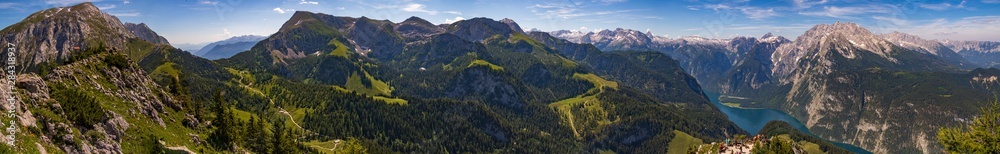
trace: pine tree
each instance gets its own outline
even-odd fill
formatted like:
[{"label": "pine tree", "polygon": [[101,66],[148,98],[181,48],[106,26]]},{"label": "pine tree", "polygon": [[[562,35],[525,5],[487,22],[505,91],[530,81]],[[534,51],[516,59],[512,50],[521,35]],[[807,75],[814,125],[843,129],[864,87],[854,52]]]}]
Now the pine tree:
[{"label": "pine tree", "polygon": [[212,125],[216,126],[216,128],[210,136],[210,142],[217,148],[224,150],[230,150],[232,146],[233,140],[233,134],[234,132],[231,112],[227,110],[229,109],[228,105],[221,98],[221,93],[216,95],[216,100],[214,100],[218,103],[214,106],[213,111],[216,116],[216,118],[212,121]]},{"label": "pine tree", "polygon": [[1000,151],[1000,102],[995,100],[982,108],[982,115],[974,119],[973,122],[963,126],[955,127],[945,127],[941,128],[937,135],[939,143],[943,144],[946,150],[951,153],[995,153]]},{"label": "pine tree", "polygon": [[267,134],[266,127],[263,123],[263,119],[259,120],[258,121],[256,117],[252,117],[247,125],[245,132],[246,132],[247,141],[246,142],[251,151],[258,153],[269,153],[268,144],[268,140],[267,140],[270,135]]},{"label": "pine tree", "polygon": [[272,140],[273,153],[288,153],[287,147],[283,147],[284,143],[283,137],[285,133],[284,131],[283,120],[278,122],[273,123],[274,131],[271,142]]}]

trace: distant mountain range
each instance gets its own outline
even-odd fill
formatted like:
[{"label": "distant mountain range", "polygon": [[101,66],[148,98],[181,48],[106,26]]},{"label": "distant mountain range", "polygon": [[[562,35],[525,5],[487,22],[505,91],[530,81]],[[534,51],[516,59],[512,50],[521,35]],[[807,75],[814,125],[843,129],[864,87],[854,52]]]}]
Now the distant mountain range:
[{"label": "distant mountain range", "polygon": [[248,50],[255,44],[259,41],[267,38],[266,36],[252,35],[244,35],[240,36],[236,36],[223,40],[215,42],[210,43],[198,50],[191,53],[197,56],[212,60],[231,57],[237,53],[242,52]]},{"label": "distant mountain range", "polygon": [[836,23],[829,25],[821,24],[810,29],[793,41],[769,33],[760,38],[737,37],[730,39],[709,39],[697,37],[666,38],[628,29],[604,30],[597,32],[557,31],[549,33],[555,36],[580,43],[590,43],[604,51],[627,50],[652,50],[662,52],[678,60],[683,68],[697,79],[706,90],[732,95],[751,98],[740,106],[773,108],[783,110],[799,119],[820,136],[831,140],[854,144],[877,153],[890,153],[933,152],[941,150],[934,137],[937,126],[916,127],[910,123],[933,123],[938,126],[958,124],[954,119],[968,119],[973,108],[998,90],[989,88],[997,86],[995,81],[986,81],[985,77],[997,76],[1000,70],[974,68],[995,65],[1000,58],[990,57],[996,55],[996,42],[952,41],[934,41],[899,32],[877,35],[854,23]]}]

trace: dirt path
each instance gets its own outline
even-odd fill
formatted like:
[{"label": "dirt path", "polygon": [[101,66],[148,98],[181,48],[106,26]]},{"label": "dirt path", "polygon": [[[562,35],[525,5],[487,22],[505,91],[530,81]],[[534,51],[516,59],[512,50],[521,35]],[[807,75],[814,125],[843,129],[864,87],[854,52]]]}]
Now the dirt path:
[{"label": "dirt path", "polygon": [[292,123],[297,127],[303,130],[306,130],[303,128],[298,124],[297,123],[294,118],[294,117],[289,114],[286,110],[281,107],[277,107],[279,108],[279,112],[286,115],[287,116],[288,116]]},{"label": "dirt path", "polygon": [[195,152],[190,150],[185,146],[182,146],[178,147],[166,147],[167,149],[177,151],[181,151],[191,154],[196,154]]}]

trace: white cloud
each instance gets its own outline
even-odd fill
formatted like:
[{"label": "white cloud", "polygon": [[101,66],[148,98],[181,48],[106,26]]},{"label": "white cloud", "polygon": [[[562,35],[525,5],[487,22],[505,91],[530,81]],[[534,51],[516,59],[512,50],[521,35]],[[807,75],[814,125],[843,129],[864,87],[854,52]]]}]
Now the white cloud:
[{"label": "white cloud", "polygon": [[829,1],[827,0],[812,1],[808,0],[793,0],[793,6],[797,9],[804,9],[811,8],[812,6],[824,4],[825,3]]},{"label": "white cloud", "polygon": [[220,35],[226,36],[230,36],[231,34],[231,33],[228,29],[224,28],[223,31],[224,32]]},{"label": "white cloud", "polygon": [[415,3],[412,3],[400,6],[390,5],[377,5],[371,6],[377,9],[389,9],[398,8],[403,11],[408,12],[415,12],[426,13],[432,15],[436,15],[440,13],[459,15],[463,14],[462,13],[457,11],[443,11],[431,10],[427,9],[426,5]]},{"label": "white cloud", "polygon": [[450,24],[461,20],[465,20],[465,18],[458,16],[453,19],[445,19],[445,21],[444,22],[448,24]]},{"label": "white cloud", "polygon": [[743,13],[748,17],[746,18],[757,19],[762,19],[775,16],[779,16],[778,15],[774,10],[773,8],[766,9],[762,9],[753,7],[748,7],[740,9],[742,13]]},{"label": "white cloud", "polygon": [[763,19],[780,15],[772,8],[765,9],[756,7],[744,6],[732,6],[725,4],[707,4],[703,6],[706,9],[711,9],[717,12],[721,10],[738,10],[742,13],[748,18],[753,19]]},{"label": "white cloud", "polygon": [[283,14],[287,12],[292,12],[296,10],[290,9],[283,9],[279,7],[277,7],[273,9],[272,10],[280,14]]},{"label": "white cloud", "polygon": [[733,8],[725,4],[706,4],[704,7],[707,9],[711,9],[715,11],[719,11],[721,9],[729,9]]},{"label": "white cloud", "polygon": [[118,17],[136,17],[141,15],[141,14],[137,12],[134,12],[130,13],[108,13],[111,15]]},{"label": "white cloud", "polygon": [[106,10],[116,8],[116,5],[112,4],[113,5],[103,6],[98,6],[98,9],[101,10]]},{"label": "white cloud", "polygon": [[1000,27],[1000,16],[974,16],[972,17],[966,17],[952,21],[945,19],[928,20],[924,21],[917,20],[911,21],[899,20],[904,21],[910,25],[901,25],[895,30],[919,36],[926,39],[940,39],[963,40],[997,41],[1000,41]]},{"label": "white cloud", "polygon": [[985,3],[995,4],[1000,3],[1000,0],[983,0],[980,2]]},{"label": "white cloud", "polygon": [[573,3],[548,3],[544,4],[535,4],[527,7],[531,12],[544,19],[562,18],[565,19],[579,17],[584,17],[604,15],[612,15],[635,11],[637,10],[618,10],[602,11],[582,10],[587,6]]},{"label": "white cloud", "polygon": [[966,1],[963,1],[957,5],[953,5],[946,2],[945,3],[933,4],[927,4],[921,3],[916,5],[922,8],[933,10],[942,11],[952,9],[960,9],[966,7],[964,6]]},{"label": "white cloud", "polygon": [[299,4],[310,4],[315,5],[319,4],[318,2],[314,1],[312,1],[300,0]]},{"label": "white cloud", "polygon": [[823,11],[811,12],[798,12],[802,15],[815,16],[823,16],[835,18],[846,19],[855,19],[860,15],[874,13],[889,13],[891,5],[873,5],[869,6],[857,7],[853,6],[845,7],[830,6],[824,7]]},{"label": "white cloud", "polygon": [[18,5],[15,3],[0,3],[0,9],[5,9],[16,8],[14,7]]},{"label": "white cloud", "polygon": [[346,10],[346,8],[344,7],[338,7],[335,9],[340,10]]},{"label": "white cloud", "polygon": [[132,3],[128,0],[124,0],[123,3],[123,4],[127,4]]},{"label": "white cloud", "polygon": [[199,4],[212,5],[217,5],[218,3],[217,1],[201,0],[199,2]]},{"label": "white cloud", "polygon": [[908,26],[910,25],[909,21],[902,19],[894,18],[890,17],[878,16],[873,16],[872,19],[883,21],[890,23],[897,26]]}]

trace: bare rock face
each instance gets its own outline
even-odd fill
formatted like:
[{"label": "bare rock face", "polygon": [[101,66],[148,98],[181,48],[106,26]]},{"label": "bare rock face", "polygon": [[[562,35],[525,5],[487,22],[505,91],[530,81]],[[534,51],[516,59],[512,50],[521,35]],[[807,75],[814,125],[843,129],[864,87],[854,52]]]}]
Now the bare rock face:
[{"label": "bare rock face", "polygon": [[941,43],[952,50],[956,52],[964,58],[969,61],[983,67],[987,67],[1000,68],[1000,42],[986,41],[965,41],[943,40]]},{"label": "bare rock face", "polygon": [[362,17],[356,21],[347,33],[347,37],[351,40],[352,44],[359,46],[362,50],[356,50],[364,53],[368,56],[380,59],[387,59],[399,54],[403,49],[404,44],[403,43],[402,38],[395,34],[393,23],[387,20],[374,20],[366,17]]},{"label": "bare rock face", "polygon": [[[113,67],[97,70],[105,76],[92,74],[81,68],[89,68],[89,65],[95,65],[100,63],[104,56],[95,56],[68,65],[62,66],[56,69],[44,79],[48,81],[61,83],[72,86],[85,87],[92,86],[103,93],[108,96],[117,97],[124,101],[136,103],[137,108],[135,110],[147,116],[161,125],[165,125],[159,115],[163,112],[166,105],[173,104],[180,102],[166,95],[156,95],[166,93],[154,82],[140,68],[134,67],[117,68]],[[106,87],[100,82],[109,82],[116,87]]]},{"label": "bare rock face", "polygon": [[[895,63],[899,62],[893,57],[891,57],[893,44],[878,37],[867,30],[854,23],[842,23],[838,22],[830,25],[822,24],[815,26],[801,35],[792,43],[781,46],[774,53],[771,58],[774,62],[773,73],[775,76],[784,78],[789,76],[800,67],[799,62],[806,59],[819,59],[818,65],[830,66],[834,63],[828,60],[831,58],[820,58],[814,56],[825,56],[827,52],[836,52],[846,58],[851,59],[857,58],[860,52],[867,52],[872,53],[889,61]],[[782,83],[787,83],[791,81],[782,79]],[[829,70],[821,70],[825,73],[829,73]]]},{"label": "bare rock face", "polygon": [[32,14],[25,19],[0,31],[0,42],[11,42],[16,46],[19,53],[18,58],[22,60],[20,66],[24,68],[38,64],[53,61],[57,59],[66,59],[72,53],[76,52],[73,48],[81,48],[103,46],[125,50],[128,39],[137,37],[124,27],[118,18],[102,12],[91,3],[88,2],[69,7],[61,7],[45,10]]},{"label": "bare rock face", "polygon": [[145,23],[141,23],[137,24],[133,23],[125,23],[124,26],[135,35],[139,38],[155,44],[164,44],[168,45],[170,44],[167,40],[167,39],[162,36],[159,35],[148,27]]},{"label": "bare rock face", "polygon": [[973,68],[980,67],[966,60],[960,55],[951,49],[947,47],[938,41],[926,40],[916,36],[904,33],[894,31],[893,33],[879,35],[883,38],[897,45],[902,47],[920,52],[937,56],[947,61],[951,64],[964,68]]}]

